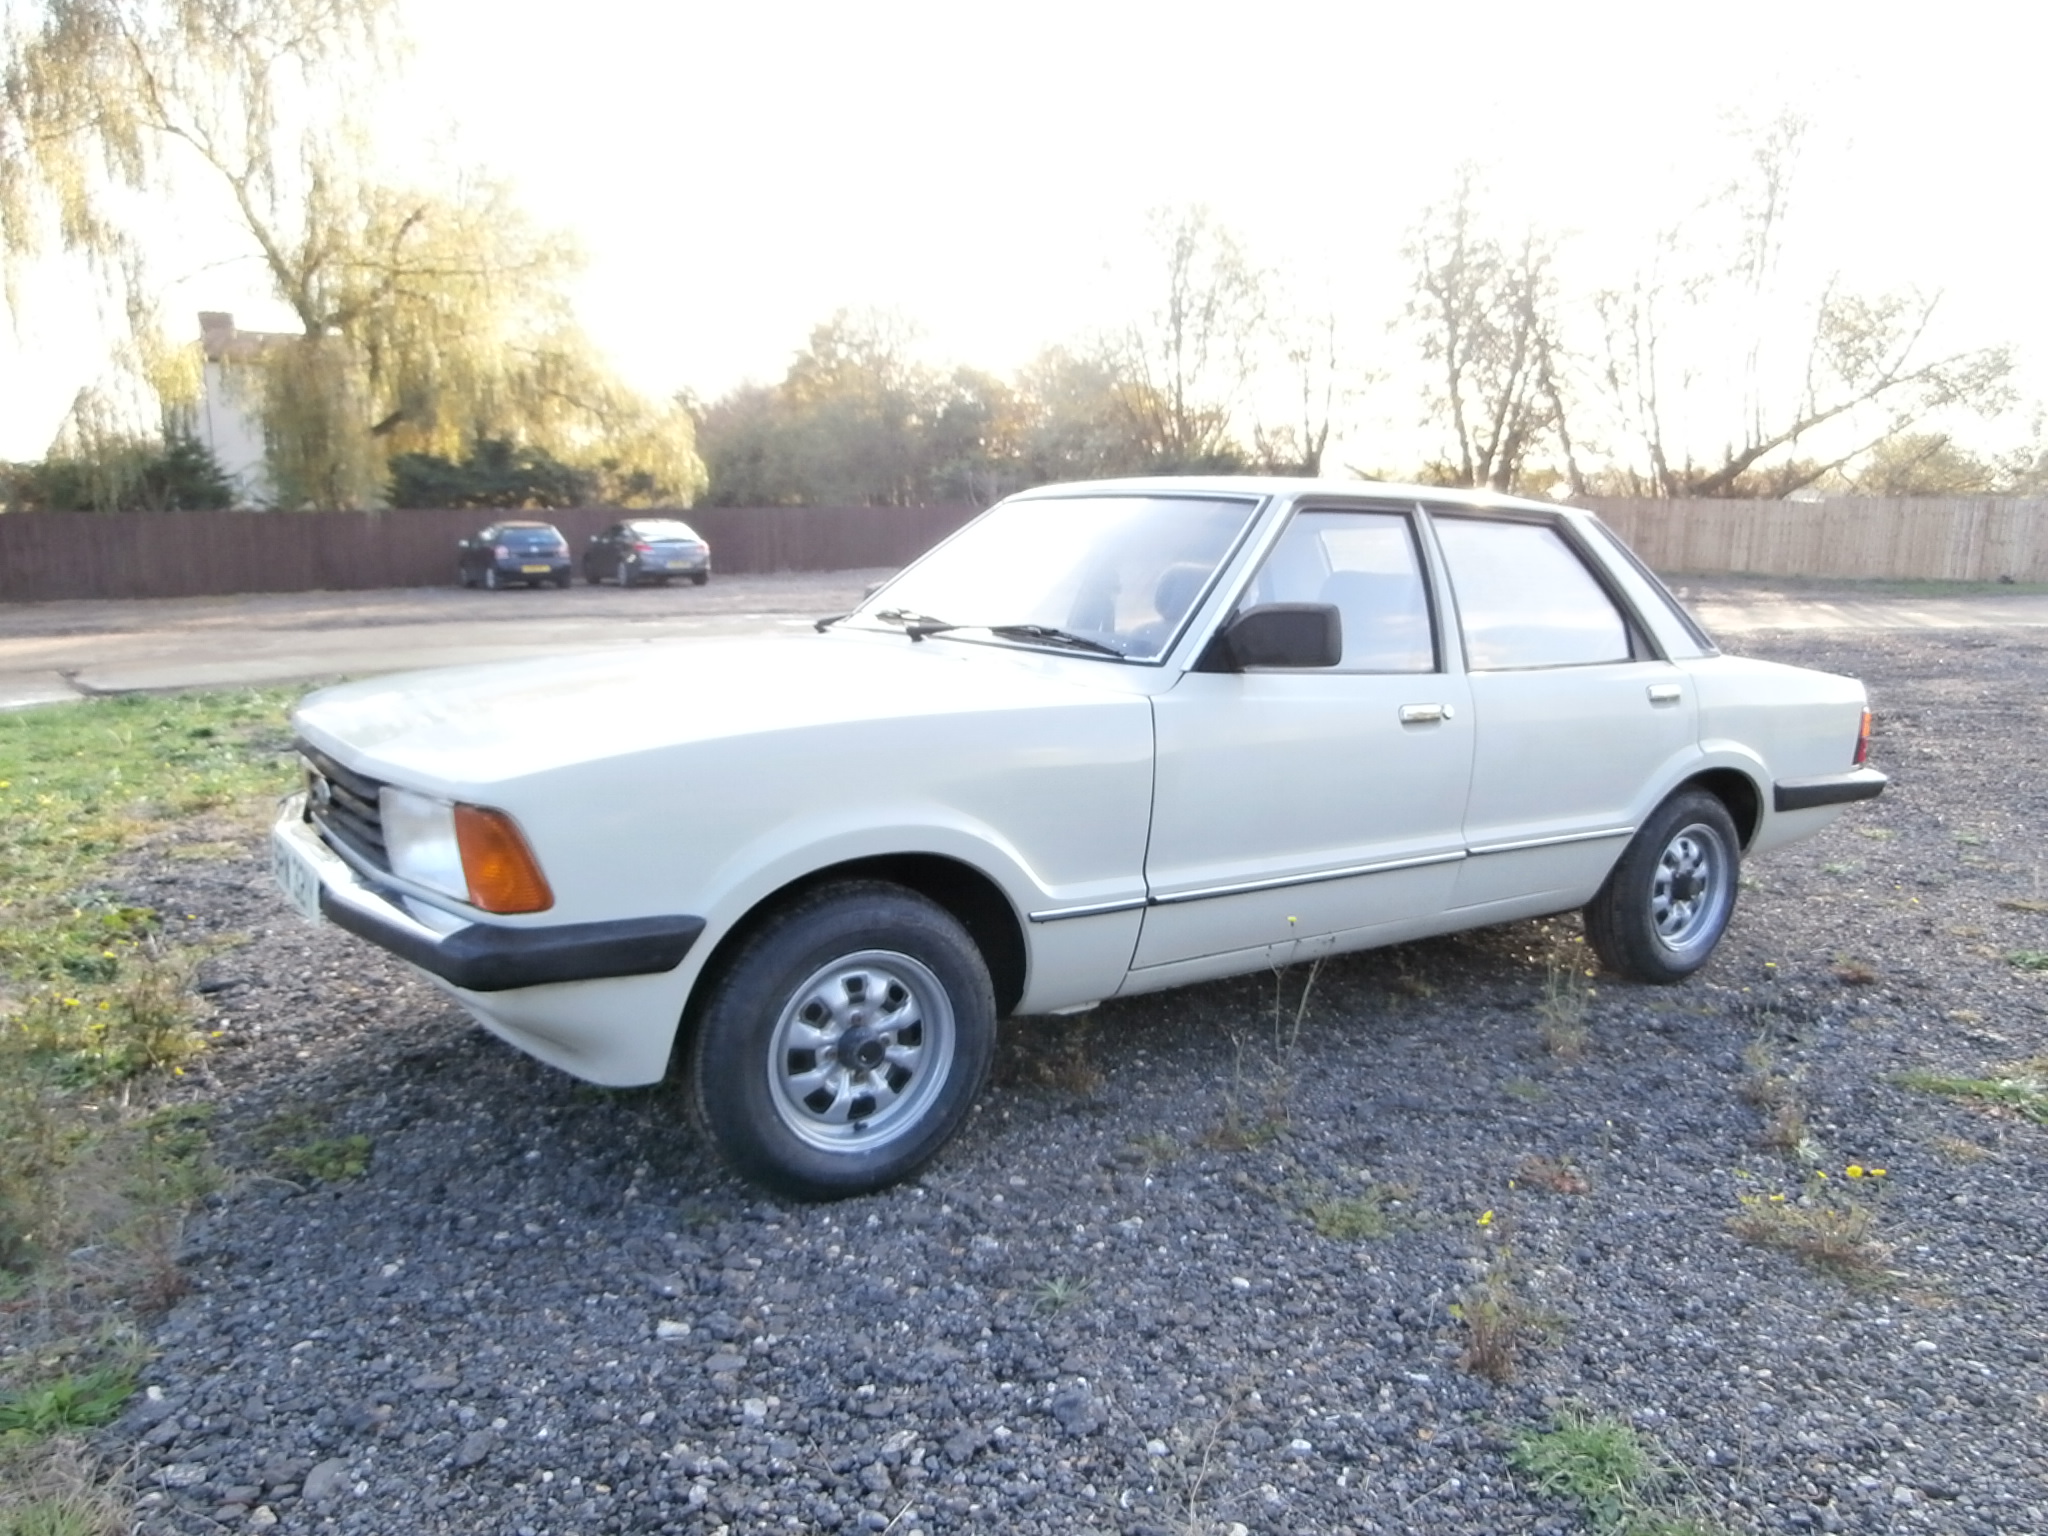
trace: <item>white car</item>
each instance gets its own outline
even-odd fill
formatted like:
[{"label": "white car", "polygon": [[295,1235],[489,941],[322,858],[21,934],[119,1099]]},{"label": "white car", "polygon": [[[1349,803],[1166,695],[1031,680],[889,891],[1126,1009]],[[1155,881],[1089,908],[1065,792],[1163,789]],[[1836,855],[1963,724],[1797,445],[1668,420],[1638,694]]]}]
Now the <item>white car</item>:
[{"label": "white car", "polygon": [[736,1170],[777,1192],[814,1199],[870,1191],[912,1174],[955,1133],[986,1077],[999,1016],[1074,1011],[1108,998],[1578,907],[1604,964],[1635,981],[1674,982],[1705,964],[1731,917],[1741,857],[1808,835],[1887,782],[1868,766],[1865,691],[1854,679],[1722,655],[1658,580],[1591,513],[1488,495],[1357,482],[1217,478],[1101,482],[1038,489],[1003,501],[816,634],[699,642],[411,674],[322,690],[295,712],[309,787],[286,803],[272,840],[277,877],[298,905],[412,962],[496,1033],[550,1064],[602,1085],[649,1084],[683,1058],[698,1122]]}]

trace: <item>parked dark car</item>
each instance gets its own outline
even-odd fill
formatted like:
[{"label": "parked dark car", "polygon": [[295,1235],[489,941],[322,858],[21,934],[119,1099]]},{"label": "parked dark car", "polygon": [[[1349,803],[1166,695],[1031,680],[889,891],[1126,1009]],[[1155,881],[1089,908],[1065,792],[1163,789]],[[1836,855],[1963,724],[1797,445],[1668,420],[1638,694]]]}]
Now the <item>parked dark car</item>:
[{"label": "parked dark car", "polygon": [[510,585],[538,586],[548,582],[562,588],[571,585],[573,570],[569,545],[560,531],[551,524],[535,521],[500,521],[458,542],[458,584],[464,587],[482,586],[494,590]]},{"label": "parked dark car", "polygon": [[711,565],[709,545],[687,524],[672,519],[636,519],[615,523],[592,537],[581,558],[586,582],[616,581],[622,588],[646,581],[665,585],[671,577],[688,577],[695,585],[704,585],[709,579]]}]

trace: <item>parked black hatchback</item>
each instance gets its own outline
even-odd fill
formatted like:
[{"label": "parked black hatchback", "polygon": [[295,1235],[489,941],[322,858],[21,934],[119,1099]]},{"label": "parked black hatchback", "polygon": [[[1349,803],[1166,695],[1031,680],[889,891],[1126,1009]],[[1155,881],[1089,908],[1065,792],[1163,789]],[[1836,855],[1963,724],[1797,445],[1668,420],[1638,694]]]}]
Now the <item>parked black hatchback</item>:
[{"label": "parked black hatchback", "polygon": [[566,588],[572,581],[572,562],[568,543],[558,529],[548,523],[533,521],[500,521],[458,542],[458,583],[466,588],[480,584],[490,590],[517,584],[536,586],[548,582]]},{"label": "parked black hatchback", "polygon": [[582,555],[583,575],[590,584],[614,579],[622,588],[645,580],[665,585],[671,577],[686,577],[698,586],[707,583],[710,573],[710,546],[688,524],[672,519],[636,519],[615,523],[594,536]]}]

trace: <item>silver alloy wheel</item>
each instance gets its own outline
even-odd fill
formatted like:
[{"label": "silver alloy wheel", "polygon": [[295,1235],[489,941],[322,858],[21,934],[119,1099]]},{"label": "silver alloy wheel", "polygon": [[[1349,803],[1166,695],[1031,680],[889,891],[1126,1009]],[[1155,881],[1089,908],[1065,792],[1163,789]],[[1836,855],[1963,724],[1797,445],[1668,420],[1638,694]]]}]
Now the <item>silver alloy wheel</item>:
[{"label": "silver alloy wheel", "polygon": [[1732,893],[1730,885],[1731,856],[1717,829],[1695,821],[1678,829],[1664,848],[1651,881],[1650,900],[1652,924],[1660,942],[1669,949],[1684,951],[1709,934],[1718,934]]},{"label": "silver alloy wheel", "polygon": [[790,995],[770,1036],[766,1062],[771,1100],[782,1123],[804,1143],[826,1152],[858,1152],[881,1146],[914,1130],[947,1082],[957,1043],[952,1003],[938,977],[920,961],[896,951],[866,950],[836,958],[813,973]]}]

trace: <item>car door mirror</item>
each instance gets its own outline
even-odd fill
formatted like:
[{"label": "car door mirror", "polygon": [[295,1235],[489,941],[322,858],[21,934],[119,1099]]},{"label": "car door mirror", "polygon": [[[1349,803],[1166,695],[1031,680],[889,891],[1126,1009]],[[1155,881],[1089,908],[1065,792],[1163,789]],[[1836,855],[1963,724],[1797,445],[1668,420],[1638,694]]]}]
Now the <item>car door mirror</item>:
[{"label": "car door mirror", "polygon": [[1317,668],[1337,666],[1343,651],[1341,618],[1335,605],[1316,603],[1275,603],[1255,606],[1238,613],[1212,640],[1197,663],[1196,671],[1240,671],[1250,668]]}]

